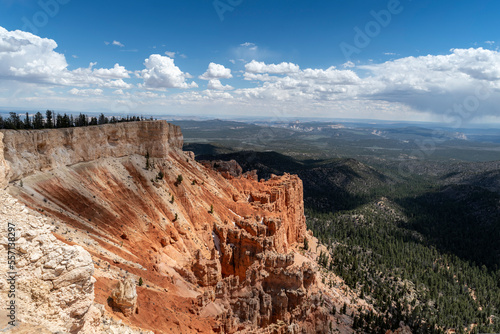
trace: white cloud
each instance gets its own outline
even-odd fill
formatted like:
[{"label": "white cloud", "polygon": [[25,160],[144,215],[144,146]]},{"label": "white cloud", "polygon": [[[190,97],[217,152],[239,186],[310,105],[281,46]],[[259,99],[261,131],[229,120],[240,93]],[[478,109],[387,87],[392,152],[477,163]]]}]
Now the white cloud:
[{"label": "white cloud", "polygon": [[116,80],[108,81],[107,81],[101,84],[100,85],[100,86],[108,88],[117,89],[129,89],[133,87],[134,86],[130,84],[121,79]]},{"label": "white cloud", "polygon": [[232,78],[231,69],[227,68],[222,65],[211,62],[208,67],[208,68],[205,73],[200,76],[199,77],[199,78],[204,80],[217,79],[227,79]]},{"label": "white cloud", "polygon": [[355,65],[352,61],[348,61],[342,65],[345,68],[351,68],[355,67]]},{"label": "white cloud", "polygon": [[245,65],[246,71],[252,73],[260,73],[281,74],[285,74],[290,73],[299,72],[300,69],[298,65],[291,63],[285,62],[278,64],[268,64],[268,65],[263,62],[259,62],[253,59],[251,62]]},{"label": "white cloud", "polygon": [[[343,71],[332,67],[325,69],[309,69],[300,70],[298,65],[287,63],[275,64],[253,61],[246,65],[245,79],[262,83],[256,87],[236,90],[231,93],[246,99],[264,101],[294,101],[297,106],[306,103],[321,104],[335,102],[335,105],[323,105],[327,108],[337,109],[337,104],[341,102],[345,104],[363,100],[366,105],[382,105],[380,101],[391,104],[391,108],[384,104],[385,109],[392,109],[395,105],[402,110],[410,110],[438,115],[452,111],[463,113],[465,119],[481,117],[488,114],[500,116],[497,107],[500,103],[500,52],[478,48],[476,49],[454,49],[447,55],[431,55],[420,57],[407,57],[376,64],[365,65],[356,67],[363,71],[363,78],[350,69],[355,64],[345,63]],[[463,112],[468,109],[474,108],[473,112]],[[477,98],[479,91],[482,99]]]},{"label": "white cloud", "polygon": [[124,43],[123,45],[121,42],[114,40],[112,43],[112,45],[122,47],[124,47]]},{"label": "white cloud", "polygon": [[103,90],[101,89],[80,89],[74,88],[69,91],[69,93],[72,95],[88,97],[89,96],[100,96],[103,94]]},{"label": "white cloud", "polygon": [[222,85],[221,81],[218,79],[210,79],[208,83],[207,88],[211,90],[231,90],[235,88],[229,85]]},{"label": "white cloud", "polygon": [[0,77],[26,79],[36,81],[42,81],[46,79],[51,79],[52,73],[60,73],[64,71],[68,65],[64,56],[53,51],[57,46],[56,42],[52,40],[36,36],[26,32],[18,31],[8,31],[4,28],[0,27],[0,61]]},{"label": "white cloud", "polygon": [[166,55],[171,58],[175,58],[176,52],[169,51],[165,51],[165,55]]},{"label": "white cloud", "polygon": [[239,45],[242,47],[247,48],[247,49],[252,51],[256,51],[258,50],[258,46],[254,43],[246,42]]},{"label": "white cloud", "polygon": [[184,59],[188,57],[184,54],[178,52],[170,51],[165,51],[164,54],[171,58],[175,58],[176,54],[177,55],[182,58]]},{"label": "white cloud", "polygon": [[132,86],[124,82],[123,79],[128,78],[128,72],[124,67],[117,64],[111,69],[91,69],[96,64],[92,62],[89,68],[79,68],[72,71],[67,70],[68,64],[64,55],[55,51],[57,44],[54,40],[39,37],[30,33],[17,30],[15,31],[8,31],[0,26],[0,78],[8,80],[12,80],[21,81],[27,83],[40,83],[52,85],[69,86],[87,86],[94,85],[102,87],[109,87],[118,86],[121,88],[129,88]]},{"label": "white cloud", "polygon": [[128,78],[130,77],[129,73],[130,72],[126,70],[124,66],[120,66],[117,62],[112,69],[108,69],[102,68],[93,70],[92,73],[97,77],[108,79],[121,79]]},{"label": "white cloud", "polygon": [[485,41],[485,43],[491,45],[495,44],[495,41]]},{"label": "white cloud", "polygon": [[438,114],[442,114],[469,99],[476,101],[477,90],[490,91],[489,97],[482,100],[473,117],[478,116],[482,113],[498,114],[497,106],[500,101],[498,93],[500,89],[500,52],[479,48],[471,48],[469,49],[453,49],[449,55],[432,55],[417,57],[407,57],[379,64],[361,66],[361,68],[369,71],[371,76],[363,80],[363,93],[373,97],[391,102],[400,102],[419,110],[428,111]]},{"label": "white cloud", "polygon": [[181,71],[175,64],[173,59],[158,54],[154,54],[145,60],[144,64],[146,68],[138,73],[140,77],[145,81],[142,87],[152,89],[181,88],[185,89],[192,88],[199,86],[194,81],[189,84],[185,82],[190,76],[189,74]]},{"label": "white cloud", "polygon": [[306,69],[297,74],[296,77],[300,79],[312,79],[318,82],[331,84],[336,85],[340,84],[343,85],[351,85],[359,83],[360,80],[356,73],[350,70],[338,70],[334,67],[331,67],[325,70],[321,69]]},{"label": "white cloud", "polygon": [[146,91],[144,92],[137,92],[136,95],[137,97],[142,98],[156,98],[165,97],[165,95],[161,94],[154,93],[150,91]]}]

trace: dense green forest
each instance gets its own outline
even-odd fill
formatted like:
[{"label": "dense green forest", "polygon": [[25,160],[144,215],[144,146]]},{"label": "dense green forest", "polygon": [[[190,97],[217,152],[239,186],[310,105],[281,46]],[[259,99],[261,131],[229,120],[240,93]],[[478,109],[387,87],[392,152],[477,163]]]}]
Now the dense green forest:
[{"label": "dense green forest", "polygon": [[0,129],[12,129],[16,130],[29,129],[40,129],[61,128],[78,127],[113,123],[126,122],[141,121],[146,120],[146,118],[134,116],[118,117],[113,116],[109,118],[103,114],[98,117],[90,117],[81,113],[76,117],[71,115],[55,113],[51,110],[47,110],[44,115],[40,112],[38,112],[31,117],[28,112],[22,117],[18,114],[14,112],[10,112],[8,118],[3,118],[0,114]]},{"label": "dense green forest", "polygon": [[[360,203],[355,209],[339,210],[335,212],[321,212],[312,207],[306,210],[308,226],[328,248],[331,254],[321,254],[319,263],[340,277],[363,298],[373,303],[378,312],[356,316],[354,320],[354,328],[369,333],[379,332],[384,334],[387,329],[396,329],[401,321],[410,326],[414,333],[440,333],[453,328],[456,332],[487,333],[500,333],[500,263],[499,248],[500,232],[498,207],[499,195],[480,189],[468,189],[441,187],[428,183],[410,180],[403,185],[381,189],[385,196],[364,204]],[[460,194],[461,198],[457,199],[455,194]]]}]

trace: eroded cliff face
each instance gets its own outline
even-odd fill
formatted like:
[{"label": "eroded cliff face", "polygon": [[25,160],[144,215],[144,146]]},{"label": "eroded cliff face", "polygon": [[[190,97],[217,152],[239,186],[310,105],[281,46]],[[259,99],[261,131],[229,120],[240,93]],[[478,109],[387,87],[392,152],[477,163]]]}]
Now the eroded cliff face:
[{"label": "eroded cliff face", "polygon": [[121,157],[135,154],[144,155],[148,152],[151,157],[166,158],[170,149],[182,149],[183,140],[180,128],[165,121],[142,121],[73,128],[26,131],[3,130],[3,151],[4,159],[11,169],[2,169],[2,159],[0,155],[0,180],[0,184],[16,180],[39,171],[49,171],[56,168],[107,157]]},{"label": "eroded cliff face", "polygon": [[7,163],[4,156],[4,146],[3,141],[4,135],[1,131],[0,134],[0,189],[4,189],[7,185],[9,181],[10,167]]},{"label": "eroded cliff face", "polygon": [[[102,306],[102,314],[111,314],[113,319],[122,321],[122,325],[162,333],[327,333],[331,327],[351,333],[348,320],[341,321],[330,314],[331,309],[348,298],[323,286],[319,269],[311,258],[303,255],[300,247],[307,232],[304,218],[301,180],[295,175],[274,176],[266,181],[258,179],[255,173],[222,173],[196,162],[191,154],[181,151],[182,135],[178,129],[163,122],[145,122],[146,125],[129,125],[140,140],[135,140],[126,127],[112,126],[95,127],[96,141],[88,134],[68,135],[66,131],[49,130],[41,134],[6,133],[4,140],[7,163],[22,168],[7,179],[13,180],[24,175],[22,186],[19,182],[11,183],[8,189],[10,194],[52,220],[56,239],[71,245],[79,245],[91,255],[94,266],[95,303]],[[136,297],[133,302],[121,303],[116,291],[121,282],[140,282],[145,284],[136,287]],[[51,153],[38,163],[36,156],[42,154],[30,145],[50,142],[50,138],[57,138],[46,152]],[[91,148],[88,142],[102,142],[102,148]],[[114,130],[119,141],[109,139]],[[151,158],[146,161],[147,151]]]}]

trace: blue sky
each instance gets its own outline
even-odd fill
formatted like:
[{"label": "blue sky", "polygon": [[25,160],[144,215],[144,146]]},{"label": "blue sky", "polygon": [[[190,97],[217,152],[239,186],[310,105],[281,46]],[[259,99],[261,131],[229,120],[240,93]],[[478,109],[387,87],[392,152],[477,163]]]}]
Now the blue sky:
[{"label": "blue sky", "polygon": [[500,21],[496,17],[500,10],[499,1],[421,1],[413,0],[359,1],[227,0],[205,1],[156,1],[0,0],[0,107],[33,110],[53,109],[62,111],[99,111],[121,113],[210,115],[302,116],[444,121],[450,123],[499,121],[500,55],[498,51]]}]

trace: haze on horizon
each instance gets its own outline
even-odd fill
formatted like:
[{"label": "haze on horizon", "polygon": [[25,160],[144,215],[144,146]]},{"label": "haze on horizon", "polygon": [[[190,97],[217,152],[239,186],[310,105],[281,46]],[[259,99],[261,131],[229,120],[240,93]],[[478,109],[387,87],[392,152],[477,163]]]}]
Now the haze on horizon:
[{"label": "haze on horizon", "polygon": [[458,127],[470,123],[498,123],[500,119],[500,57],[497,14],[500,10],[500,3],[484,0],[474,2],[390,0],[380,1],[271,1],[216,0],[207,2],[193,1],[112,1],[26,0],[22,1],[0,0],[0,108],[6,109],[74,111],[131,114],[267,116],[275,118],[306,117],[349,118],[408,121],[435,121]]}]

